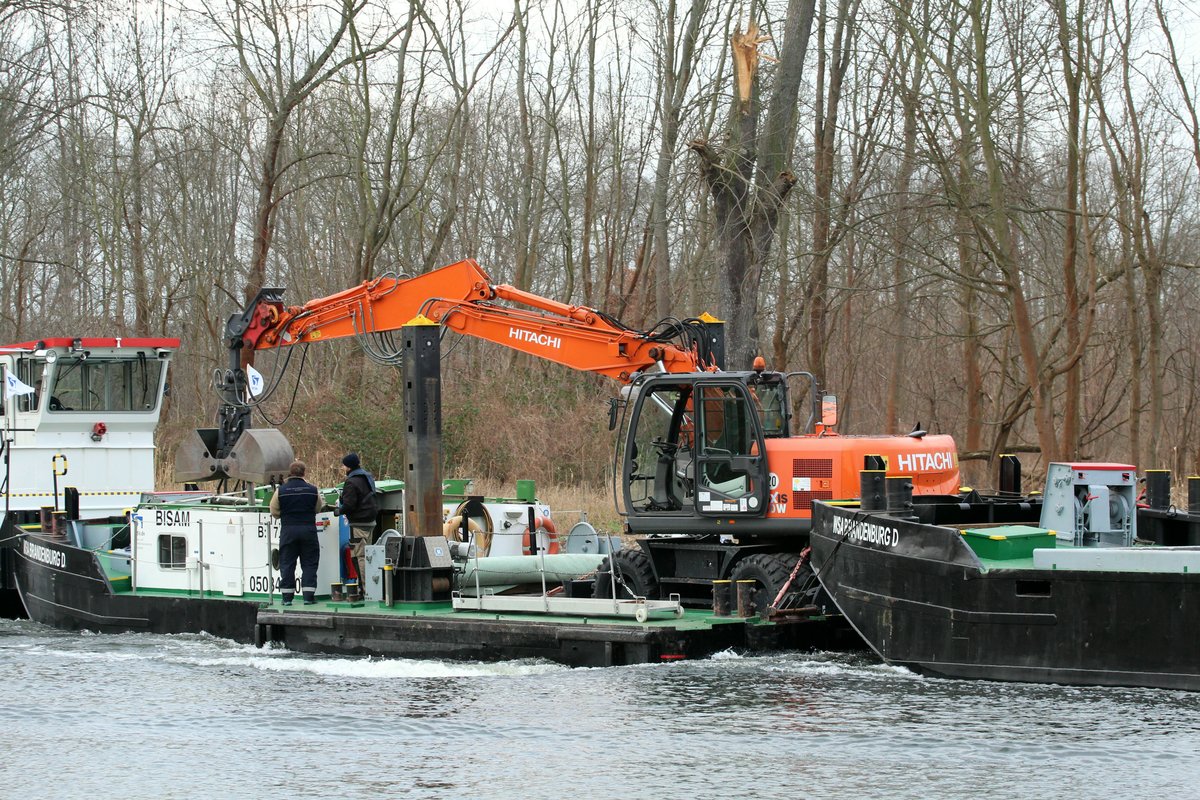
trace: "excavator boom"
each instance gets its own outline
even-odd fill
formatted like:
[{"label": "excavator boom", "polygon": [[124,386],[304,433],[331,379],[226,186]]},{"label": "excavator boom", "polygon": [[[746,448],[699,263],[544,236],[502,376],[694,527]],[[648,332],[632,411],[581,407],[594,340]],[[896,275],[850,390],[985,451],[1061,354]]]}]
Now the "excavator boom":
[{"label": "excavator boom", "polygon": [[507,285],[493,283],[475,261],[469,259],[411,278],[381,277],[301,306],[283,307],[278,290],[267,290],[252,306],[241,341],[242,349],[252,351],[330,339],[390,332],[399,329],[420,315],[462,334],[484,339],[576,369],[605,375],[627,383],[635,373],[660,364],[666,372],[695,372],[702,368],[700,351],[624,326],[596,309],[560,303]]},{"label": "excavator boom", "polygon": [[230,365],[220,373],[217,388],[222,397],[217,428],[197,430],[192,442],[183,443],[176,461],[176,479],[183,481],[237,479],[263,483],[280,478],[293,453],[281,431],[251,428],[246,367],[257,351],[356,336],[367,352],[393,364],[396,354],[382,350],[370,339],[393,332],[422,317],[459,333],[486,340],[579,370],[605,375],[626,384],[648,370],[684,374],[718,367],[722,337],[716,332],[719,322],[711,318],[675,322],[647,332],[629,328],[597,309],[560,303],[508,285],[495,284],[474,260],[466,259],[415,277],[381,277],[300,306],[284,306],[282,288],[263,288],[243,312],[231,316],[224,329]]}]

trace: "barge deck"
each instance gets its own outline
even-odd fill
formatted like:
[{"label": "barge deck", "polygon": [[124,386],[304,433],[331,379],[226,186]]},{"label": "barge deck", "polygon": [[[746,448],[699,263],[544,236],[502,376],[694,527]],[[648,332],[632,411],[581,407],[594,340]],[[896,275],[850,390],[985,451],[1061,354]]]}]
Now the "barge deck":
[{"label": "barge deck", "polygon": [[323,595],[312,605],[283,606],[277,594],[229,596],[214,589],[202,592],[130,587],[129,577],[111,573],[106,555],[26,532],[12,551],[12,579],[31,618],[62,629],[107,633],[136,632],[168,634],[202,632],[260,646],[275,642],[297,652],[393,657],[489,660],[540,658],[571,666],[592,667],[650,663],[701,658],[726,650],[752,652],[791,649],[826,649],[837,645],[836,634],[847,630],[838,620],[819,615],[775,621],[755,617],[718,617],[708,610],[685,609],[678,618],[636,618],[485,611],[455,609],[451,600],[422,602],[334,601]]}]

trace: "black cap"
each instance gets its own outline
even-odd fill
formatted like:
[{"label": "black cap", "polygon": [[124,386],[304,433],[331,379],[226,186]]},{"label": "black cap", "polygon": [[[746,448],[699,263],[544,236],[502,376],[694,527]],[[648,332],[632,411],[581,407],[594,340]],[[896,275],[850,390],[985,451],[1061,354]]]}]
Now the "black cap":
[{"label": "black cap", "polygon": [[360,459],[357,453],[351,452],[344,456],[342,460],[343,465],[352,470],[360,468]]}]

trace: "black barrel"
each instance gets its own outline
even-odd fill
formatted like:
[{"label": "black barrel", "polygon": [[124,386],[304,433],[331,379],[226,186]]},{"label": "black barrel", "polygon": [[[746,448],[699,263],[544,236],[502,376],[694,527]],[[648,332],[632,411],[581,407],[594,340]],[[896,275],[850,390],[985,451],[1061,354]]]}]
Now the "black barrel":
[{"label": "black barrel", "polygon": [[1171,504],[1171,470],[1146,470],[1145,474],[1146,486],[1146,502],[1151,510],[1167,510]]},{"label": "black barrel", "polygon": [[712,608],[714,616],[719,617],[727,617],[731,615],[732,593],[732,585],[730,580],[713,580],[713,597]]},{"label": "black barrel", "polygon": [[882,511],[886,509],[886,489],[885,485],[886,473],[881,469],[867,469],[860,472],[860,510],[865,511]]}]

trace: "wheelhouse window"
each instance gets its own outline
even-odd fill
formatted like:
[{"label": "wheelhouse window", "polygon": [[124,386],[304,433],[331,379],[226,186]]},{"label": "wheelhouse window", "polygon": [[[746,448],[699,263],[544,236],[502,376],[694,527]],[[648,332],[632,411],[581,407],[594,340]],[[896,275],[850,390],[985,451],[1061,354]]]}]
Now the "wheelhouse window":
[{"label": "wheelhouse window", "polygon": [[98,359],[67,356],[59,359],[54,374],[48,408],[50,412],[95,411],[115,412],[126,411],[141,412],[154,410],[157,405],[164,362],[154,357],[140,357],[136,359]]},{"label": "wheelhouse window", "polygon": [[158,561],[160,566],[166,569],[186,569],[187,543],[186,537],[164,534],[158,536]]},{"label": "wheelhouse window", "polygon": [[42,386],[42,380],[43,370],[45,366],[44,362],[30,358],[22,357],[16,360],[14,372],[17,378],[27,385],[34,387],[35,392],[17,396],[13,400],[17,411],[27,412],[38,410]]}]

